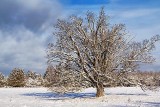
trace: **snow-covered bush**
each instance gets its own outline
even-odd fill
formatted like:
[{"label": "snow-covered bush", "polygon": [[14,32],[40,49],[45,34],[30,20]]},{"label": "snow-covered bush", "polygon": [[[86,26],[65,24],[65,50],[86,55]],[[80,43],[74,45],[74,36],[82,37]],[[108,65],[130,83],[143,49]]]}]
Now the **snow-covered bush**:
[{"label": "snow-covered bush", "polygon": [[43,86],[44,82],[43,78],[41,74],[36,74],[35,72],[31,72],[31,71],[27,73],[26,78],[26,86],[28,87],[32,87]]},{"label": "snow-covered bush", "polygon": [[44,80],[42,75],[41,74],[37,74],[35,79],[36,85],[37,86],[43,86],[44,84]]},{"label": "snow-covered bush", "polygon": [[6,81],[4,76],[1,72],[0,75],[0,87],[4,87],[6,85]]},{"label": "snow-covered bush", "polygon": [[47,87],[49,87],[55,83],[56,83],[56,82],[58,79],[58,75],[56,69],[52,66],[48,66],[44,75],[45,84],[43,84]]},{"label": "snow-covered bush", "polygon": [[27,80],[29,78],[35,79],[36,77],[36,73],[32,71],[28,71],[26,75]]},{"label": "snow-covered bush", "polygon": [[23,70],[18,68],[14,68],[16,69],[13,69],[9,76],[7,81],[9,86],[16,87],[24,87],[25,85],[25,74]]}]

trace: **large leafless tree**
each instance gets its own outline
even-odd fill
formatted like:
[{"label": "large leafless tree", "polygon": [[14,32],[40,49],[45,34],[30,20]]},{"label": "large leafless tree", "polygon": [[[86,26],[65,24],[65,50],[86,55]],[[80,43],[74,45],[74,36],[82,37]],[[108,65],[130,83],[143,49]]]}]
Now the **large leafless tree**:
[{"label": "large leafless tree", "polygon": [[[154,49],[154,45],[160,38],[158,35],[155,36],[148,40],[144,40],[141,42],[133,42],[132,39],[126,32],[125,26],[122,24],[116,24],[112,25],[109,23],[108,16],[106,16],[103,7],[97,16],[91,12],[87,12],[86,18],[76,17],[78,16],[72,16],[68,19],[64,20],[58,20],[55,28],[54,36],[56,36],[57,42],[55,43],[50,43],[47,53],[48,55],[48,62],[53,63],[57,65],[62,78],[59,81],[59,85],[63,85],[62,83],[64,79],[68,78],[72,84],[69,85],[69,87],[77,87],[77,84],[83,81],[79,81],[77,77],[82,78],[87,82],[83,84],[89,83],[97,89],[96,97],[104,96],[104,87],[108,86],[111,84],[115,84],[118,82],[122,84],[126,83],[143,87],[142,81],[134,81],[127,76],[129,72],[134,72],[140,63],[151,63],[155,60],[150,53]],[[82,83],[79,84],[83,85]]]}]

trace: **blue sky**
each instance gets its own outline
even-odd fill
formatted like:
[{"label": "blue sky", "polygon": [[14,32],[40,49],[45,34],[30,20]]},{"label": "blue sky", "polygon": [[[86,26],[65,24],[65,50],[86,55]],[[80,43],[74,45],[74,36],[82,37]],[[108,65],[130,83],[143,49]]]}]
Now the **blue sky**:
[{"label": "blue sky", "polygon": [[107,0],[60,0],[60,1],[62,4],[71,6],[76,5],[102,5],[107,4],[110,2]]},{"label": "blue sky", "polygon": [[[70,15],[75,14],[79,15],[84,16],[88,10],[98,13],[101,7],[105,5],[106,14],[110,16],[110,22],[113,24],[118,23],[122,23],[126,24],[126,27],[129,34],[133,36],[136,41],[140,41],[144,39],[148,39],[152,36],[160,33],[160,0],[0,0],[0,51],[1,49],[0,56],[0,72],[7,74],[14,68],[17,67],[22,68],[26,71],[28,70],[32,70],[36,72],[44,73],[46,68],[46,49],[48,43],[54,41],[54,39],[52,36],[53,28],[53,24],[56,22],[57,18],[65,18]],[[160,43],[157,45],[157,49],[152,54],[157,58],[157,62],[151,65],[143,66],[143,69],[148,70],[155,70],[160,71]]]}]

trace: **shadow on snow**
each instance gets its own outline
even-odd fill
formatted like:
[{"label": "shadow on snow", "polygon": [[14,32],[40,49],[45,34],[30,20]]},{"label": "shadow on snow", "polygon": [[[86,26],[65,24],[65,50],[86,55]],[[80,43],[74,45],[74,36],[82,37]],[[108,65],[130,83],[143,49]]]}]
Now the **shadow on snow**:
[{"label": "shadow on snow", "polygon": [[29,93],[23,94],[21,95],[28,96],[34,96],[46,99],[60,100],[67,99],[83,98],[91,98],[95,97],[95,93],[67,93],[61,94],[50,92],[46,93]]},{"label": "shadow on snow", "polygon": [[[42,98],[47,99],[59,100],[68,99],[83,98],[92,98],[96,96],[96,94],[94,93],[67,93],[61,94],[52,92],[48,92],[46,93],[26,93],[21,95],[26,96],[33,96]],[[106,93],[106,95],[127,95],[125,96],[129,95],[144,96],[148,95],[147,94],[137,93],[138,94],[126,93]]]},{"label": "shadow on snow", "polygon": [[142,104],[145,106],[156,107],[160,107],[160,102],[143,102]]}]

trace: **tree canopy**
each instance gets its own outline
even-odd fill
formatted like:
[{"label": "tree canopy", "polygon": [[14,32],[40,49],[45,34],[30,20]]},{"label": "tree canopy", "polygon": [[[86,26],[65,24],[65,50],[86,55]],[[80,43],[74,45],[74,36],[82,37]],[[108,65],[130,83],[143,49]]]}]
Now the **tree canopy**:
[{"label": "tree canopy", "polygon": [[[97,91],[96,97],[104,96],[104,87],[108,86],[111,84],[122,83],[126,83],[140,86],[144,87],[143,81],[135,81],[127,77],[129,72],[134,72],[141,63],[152,63],[155,59],[152,57],[151,52],[155,47],[155,43],[160,40],[160,36],[158,35],[154,36],[148,40],[147,39],[140,42],[136,42],[132,40],[130,36],[126,33],[125,24],[117,24],[111,25],[109,22],[109,17],[105,13],[104,9],[102,8],[98,16],[91,12],[87,12],[86,18],[76,17],[78,16],[72,16],[68,19],[58,19],[55,26],[56,30],[55,29],[54,35],[57,39],[57,43],[50,43],[48,47],[47,56],[49,64],[53,63],[56,65],[60,75],[61,75],[61,79],[56,85],[60,87],[64,85],[62,84],[64,78],[70,78],[68,83],[72,83],[67,87],[73,88],[86,84],[86,85],[91,84],[91,86],[96,87]],[[68,74],[64,76],[67,72]],[[62,88],[67,88],[66,86]],[[84,82],[84,84],[81,83]]]}]

